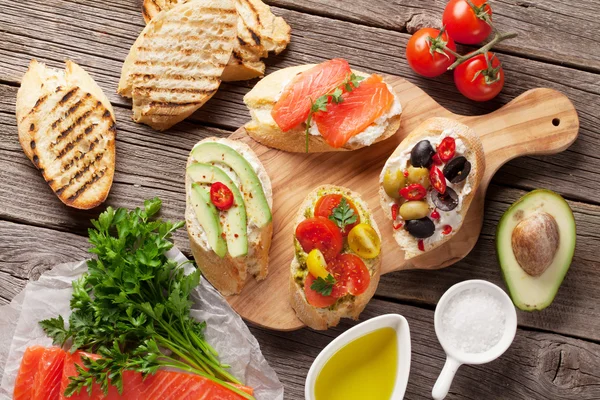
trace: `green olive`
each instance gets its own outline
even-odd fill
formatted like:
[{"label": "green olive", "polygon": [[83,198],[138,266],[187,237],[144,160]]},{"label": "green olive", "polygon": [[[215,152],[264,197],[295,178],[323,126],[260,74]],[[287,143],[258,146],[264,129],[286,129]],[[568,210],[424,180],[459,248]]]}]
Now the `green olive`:
[{"label": "green olive", "polygon": [[417,183],[421,184],[424,188],[428,189],[430,185],[429,176],[429,169],[422,167],[417,167],[410,166],[408,169],[408,183],[410,184]]},{"label": "green olive", "polygon": [[399,211],[400,215],[405,221],[409,220],[420,219],[426,217],[429,213],[429,206],[427,202],[423,201],[407,201],[400,207]]},{"label": "green olive", "polygon": [[385,191],[390,197],[395,198],[400,198],[399,190],[406,185],[406,179],[403,174],[402,170],[398,169],[394,171],[389,170],[385,173],[383,181],[383,186]]}]

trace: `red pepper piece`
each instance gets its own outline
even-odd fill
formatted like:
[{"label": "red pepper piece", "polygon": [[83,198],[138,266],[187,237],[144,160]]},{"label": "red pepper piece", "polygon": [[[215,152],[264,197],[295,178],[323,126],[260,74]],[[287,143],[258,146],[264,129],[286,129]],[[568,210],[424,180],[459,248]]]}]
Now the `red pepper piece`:
[{"label": "red pepper piece", "polygon": [[422,239],[418,241],[418,249],[421,251],[425,251],[424,247],[424,243]]},{"label": "red pepper piece", "polygon": [[445,235],[447,235],[451,233],[452,231],[452,227],[449,225],[445,225],[442,232]]},{"label": "red pepper piece", "polygon": [[400,189],[399,194],[406,199],[410,201],[421,200],[427,195],[427,191],[421,184],[415,183]]},{"label": "red pepper piece", "polygon": [[456,144],[455,143],[455,139],[451,137],[445,137],[442,141],[438,146],[437,153],[441,161],[445,162],[450,161],[454,157],[455,153]]},{"label": "red pepper piece", "polygon": [[430,177],[429,175],[431,185],[436,189],[439,193],[444,194],[446,190],[446,181],[445,177],[440,169],[435,166],[432,166],[430,172]]}]

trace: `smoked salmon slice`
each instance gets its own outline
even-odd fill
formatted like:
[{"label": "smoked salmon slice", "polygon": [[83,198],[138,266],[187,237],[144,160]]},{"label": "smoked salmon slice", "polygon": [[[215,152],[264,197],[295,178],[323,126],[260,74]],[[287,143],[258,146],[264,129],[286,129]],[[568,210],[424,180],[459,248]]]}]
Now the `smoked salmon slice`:
[{"label": "smoked salmon slice", "polygon": [[337,148],[344,146],[352,137],[362,132],[386,112],[388,111],[394,101],[394,97],[384,82],[382,77],[374,74],[360,83],[358,87],[351,91],[342,94],[342,101],[338,103],[329,102],[326,112],[319,111],[313,115],[313,122],[317,124],[318,129],[321,135],[330,146]]},{"label": "smoked salmon slice", "polygon": [[[126,370],[123,375],[123,393],[119,394],[114,386],[109,386],[108,396],[103,394],[98,384],[93,385],[92,395],[90,397],[85,388],[79,393],[67,398],[63,394],[69,382],[69,377],[77,374],[76,364],[83,366],[80,356],[85,355],[93,359],[99,358],[99,356],[82,352],[77,352],[67,356],[64,367],[61,391],[61,400],[115,400],[119,399],[136,400],[239,400],[243,398],[235,393],[201,376],[171,371],[159,371],[153,375],[149,375],[144,379],[140,373]],[[237,387],[252,395],[252,388],[237,386]]]},{"label": "smoked salmon slice", "polygon": [[292,80],[285,88],[281,96],[271,111],[271,115],[281,130],[286,132],[295,127],[306,120],[310,112],[312,104],[317,98],[330,93],[344,83],[351,73],[350,67],[347,61],[342,59],[333,59],[317,65],[295,76]]},{"label": "smoked salmon slice", "polygon": [[30,400],[59,400],[60,396],[60,388],[66,352],[57,347],[46,348],[39,362],[37,371],[34,378],[34,393]]},{"label": "smoked salmon slice", "polygon": [[33,346],[26,349],[20,367],[15,383],[15,387],[13,393],[13,400],[31,400],[33,397],[35,389],[34,382],[40,361],[46,349],[40,346]]}]

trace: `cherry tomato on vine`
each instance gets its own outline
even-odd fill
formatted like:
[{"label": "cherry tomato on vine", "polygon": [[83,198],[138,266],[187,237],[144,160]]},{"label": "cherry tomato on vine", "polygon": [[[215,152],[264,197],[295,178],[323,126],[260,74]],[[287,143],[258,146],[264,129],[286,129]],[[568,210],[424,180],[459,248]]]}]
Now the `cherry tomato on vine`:
[{"label": "cherry tomato on vine", "polygon": [[471,0],[473,7],[465,0],[450,0],[447,5],[443,13],[442,22],[449,34],[456,42],[466,44],[478,44],[487,38],[492,31],[492,27],[487,21],[491,22],[492,12],[491,8],[486,0]]},{"label": "cherry tomato on vine", "polygon": [[455,84],[459,91],[466,97],[472,100],[479,101],[486,101],[495,97],[502,90],[504,83],[504,72],[500,62],[496,56],[491,53],[487,53],[487,59],[490,63],[491,69],[487,64],[485,55],[478,55],[468,60],[456,67],[454,71],[454,78]]},{"label": "cherry tomato on vine", "polygon": [[408,43],[406,49],[406,57],[409,64],[414,71],[419,74],[426,77],[435,77],[440,75],[445,72],[450,65],[455,61],[455,56],[446,51],[444,47],[451,49],[452,51],[456,51],[456,46],[452,38],[445,31],[440,36],[440,30],[432,28],[422,28],[413,34]]}]

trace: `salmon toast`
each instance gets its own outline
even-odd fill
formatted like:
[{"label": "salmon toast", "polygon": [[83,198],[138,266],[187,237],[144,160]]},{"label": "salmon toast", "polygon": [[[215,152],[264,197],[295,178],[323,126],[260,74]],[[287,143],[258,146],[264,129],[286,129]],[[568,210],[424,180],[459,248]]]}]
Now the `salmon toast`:
[{"label": "salmon toast", "polygon": [[37,346],[33,346],[26,349],[20,367],[15,383],[15,387],[13,393],[13,400],[32,400],[35,389],[34,383],[40,361],[46,349],[43,347]]},{"label": "salmon toast", "polygon": [[333,59],[317,65],[305,65],[287,68],[274,72],[263,79],[244,97],[244,101],[249,109],[252,120],[245,125],[245,129],[252,138],[266,146],[290,152],[318,152],[354,150],[368,146],[391,137],[399,129],[402,107],[399,99],[391,85],[387,84],[382,76],[352,70],[346,61],[341,59]]}]

